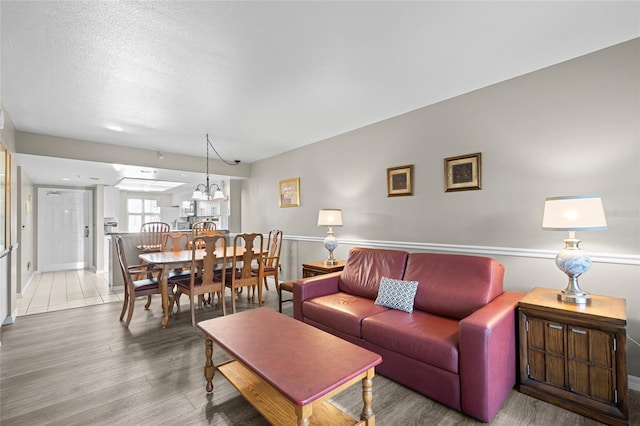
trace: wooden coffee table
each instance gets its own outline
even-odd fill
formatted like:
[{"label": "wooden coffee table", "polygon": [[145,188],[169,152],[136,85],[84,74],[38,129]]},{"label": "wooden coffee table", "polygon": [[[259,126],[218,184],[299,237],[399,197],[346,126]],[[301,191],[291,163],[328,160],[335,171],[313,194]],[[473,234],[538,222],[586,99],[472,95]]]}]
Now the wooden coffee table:
[{"label": "wooden coffee table", "polygon": [[[337,337],[264,307],[199,322],[197,327],[204,333],[206,357],[204,372],[207,392],[213,392],[212,378],[217,370],[272,424],[283,425],[375,425],[375,417],[371,408],[373,379],[376,365],[382,362],[381,356]],[[363,409],[358,422],[326,400],[358,382],[362,382]],[[213,343],[223,349],[232,359],[216,365],[212,363]]]}]

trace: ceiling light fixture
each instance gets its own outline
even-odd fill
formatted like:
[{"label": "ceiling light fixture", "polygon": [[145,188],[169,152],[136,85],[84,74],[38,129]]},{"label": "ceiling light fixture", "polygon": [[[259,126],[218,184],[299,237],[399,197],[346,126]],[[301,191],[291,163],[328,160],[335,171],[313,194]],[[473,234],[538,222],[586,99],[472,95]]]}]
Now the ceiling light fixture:
[{"label": "ceiling light fixture", "polygon": [[121,126],[113,124],[107,124],[109,125],[105,125],[105,128],[112,131],[117,132],[123,132],[123,128]]},{"label": "ceiling light fixture", "polygon": [[[211,147],[216,154],[225,164],[232,165],[237,165],[241,161],[236,159],[234,163],[228,162],[220,156],[211,143],[207,133],[206,136],[207,145],[206,150],[206,184],[198,184],[193,193],[192,198],[194,200],[198,200],[202,201],[207,200],[225,199],[225,195],[217,184],[210,184],[209,171],[209,147]],[[213,191],[213,186],[217,187],[215,191]]]},{"label": "ceiling light fixture", "polygon": [[182,182],[166,181],[153,179],[131,178],[121,178],[114,186],[122,191],[139,192],[163,192],[171,190],[185,184]]},{"label": "ceiling light fixture", "polygon": [[209,138],[208,134],[206,134],[207,146],[207,169],[208,167],[208,151],[209,145],[211,148],[222,162],[228,165],[230,165],[234,166],[239,164],[241,160],[234,160],[234,162],[232,162],[228,161],[221,157],[221,156],[216,150],[210,141]]}]

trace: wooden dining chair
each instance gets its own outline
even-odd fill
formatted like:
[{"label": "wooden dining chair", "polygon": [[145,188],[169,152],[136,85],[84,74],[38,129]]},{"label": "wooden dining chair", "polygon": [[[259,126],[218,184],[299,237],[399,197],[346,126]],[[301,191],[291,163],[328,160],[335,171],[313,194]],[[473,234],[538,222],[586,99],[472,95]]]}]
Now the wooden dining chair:
[{"label": "wooden dining chair", "polygon": [[[217,226],[215,222],[207,220],[195,222],[192,226],[191,233],[191,242],[197,237],[204,236],[211,236],[218,235]],[[214,295],[212,294],[208,296],[207,303],[212,303]],[[197,244],[196,248],[204,248],[199,245],[203,244],[202,240],[197,240],[196,243]],[[222,272],[219,266],[216,271],[217,275]],[[201,300],[199,298],[199,304],[201,304]]]},{"label": "wooden dining chair", "polygon": [[[190,249],[190,237],[191,233],[187,231],[175,231],[175,232],[162,233],[162,251],[180,251]],[[167,278],[170,285],[175,283],[175,281],[190,277],[190,272],[189,268],[179,267],[172,270]],[[180,305],[177,306],[178,312],[180,311]]]},{"label": "wooden dining chair", "polygon": [[[280,255],[283,236],[283,231],[275,229],[269,232],[266,242],[267,246],[263,251],[263,280],[264,286],[267,291],[269,290],[267,278],[271,276],[274,277],[276,291],[279,292],[279,283],[278,274],[280,267]],[[255,287],[251,288],[252,293],[251,297],[253,297],[255,292]],[[254,267],[254,273],[258,273],[258,269]]]},{"label": "wooden dining chair", "polygon": [[[140,253],[158,252],[162,250],[162,234],[170,232],[170,225],[163,222],[147,222],[142,224],[140,231],[140,243],[137,247]],[[146,273],[146,277],[150,279],[152,276],[151,270],[155,269],[154,265],[149,265],[148,270]],[[145,274],[139,274],[136,279],[142,279]]]},{"label": "wooden dining chair", "polygon": [[[189,278],[176,281],[175,301],[179,304],[180,295],[184,294],[188,295],[190,300],[191,325],[195,327],[195,302],[194,297],[202,298],[206,294],[218,294],[218,301],[222,306],[222,314],[226,316],[225,294],[226,264],[226,238],[222,235],[217,235],[213,236],[206,236],[196,237],[192,243],[192,260]],[[201,246],[206,251],[200,266],[196,260],[197,246]],[[214,273],[217,264],[221,264],[223,269],[223,274],[217,274]],[[218,256],[215,254],[218,250]]]},{"label": "wooden dining chair", "polygon": [[192,238],[202,235],[202,231],[217,231],[217,226],[215,222],[209,220],[200,221],[196,222],[192,225]]},{"label": "wooden dining chair", "polygon": [[140,231],[140,244],[137,248],[143,253],[162,251],[162,234],[170,232],[170,226],[168,223],[160,222],[147,222],[142,224]]},{"label": "wooden dining chair", "polygon": [[[152,295],[161,293],[159,285],[159,278],[154,278],[133,279],[141,274],[144,276],[148,271],[148,265],[136,264],[138,265],[128,265],[126,258],[123,240],[120,235],[115,235],[114,238],[117,254],[125,285],[123,305],[120,317],[121,322],[127,312],[127,317],[124,325],[127,329],[132,319],[136,297],[147,296],[147,302],[144,307],[147,311],[151,303]],[[170,284],[168,295],[169,293],[170,306],[173,306],[173,293]]]},{"label": "wooden dining chair", "polygon": [[231,288],[232,310],[234,314],[236,311],[236,299],[238,291],[247,286],[247,294],[250,288],[257,285],[258,291],[258,297],[259,307],[263,304],[262,295],[263,267],[263,262],[261,252],[263,245],[263,235],[258,233],[245,233],[243,234],[237,234],[234,238],[233,257],[230,261],[232,266],[227,273],[226,286]]},{"label": "wooden dining chair", "polygon": [[200,236],[208,235],[210,236],[218,234],[217,227],[216,223],[212,221],[208,220],[200,221],[194,223],[191,228],[191,236],[190,245],[193,239]]},{"label": "wooden dining chair", "polygon": [[187,231],[175,231],[161,234],[161,251],[180,251],[188,249],[191,238],[191,233]]}]

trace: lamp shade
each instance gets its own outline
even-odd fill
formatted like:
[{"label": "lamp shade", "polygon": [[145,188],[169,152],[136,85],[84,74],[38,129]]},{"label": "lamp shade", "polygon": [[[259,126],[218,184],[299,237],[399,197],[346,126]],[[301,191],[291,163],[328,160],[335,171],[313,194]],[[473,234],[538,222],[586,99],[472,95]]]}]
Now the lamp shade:
[{"label": "lamp shade", "polygon": [[562,230],[566,231],[589,230],[602,230],[607,229],[607,225],[602,202],[601,197],[597,195],[580,195],[576,196],[552,197],[545,200],[542,228],[546,230]]},{"label": "lamp shade", "polygon": [[203,200],[204,196],[202,191],[198,189],[197,189],[193,192],[192,199],[193,200]]},{"label": "lamp shade", "polygon": [[320,209],[318,217],[318,227],[323,226],[338,227],[342,226],[342,211],[339,209]]},{"label": "lamp shade", "polygon": [[213,196],[213,200],[222,199],[226,198],[223,192],[219,187],[214,193]]}]

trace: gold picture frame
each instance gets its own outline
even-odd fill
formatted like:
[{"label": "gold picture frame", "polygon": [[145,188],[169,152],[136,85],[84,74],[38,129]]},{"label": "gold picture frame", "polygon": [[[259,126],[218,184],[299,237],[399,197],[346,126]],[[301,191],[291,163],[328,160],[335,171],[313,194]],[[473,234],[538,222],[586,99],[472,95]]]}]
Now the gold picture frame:
[{"label": "gold picture frame", "polygon": [[294,207],[300,207],[300,179],[298,176],[297,178],[293,178],[279,181],[279,208]]},{"label": "gold picture frame", "polygon": [[481,190],[481,152],[472,154],[446,158],[444,160],[444,168],[445,192],[450,192],[472,190]]},{"label": "gold picture frame", "polygon": [[405,196],[412,196],[414,187],[413,180],[413,165],[406,165],[391,168],[387,168],[387,187],[388,197]]}]

